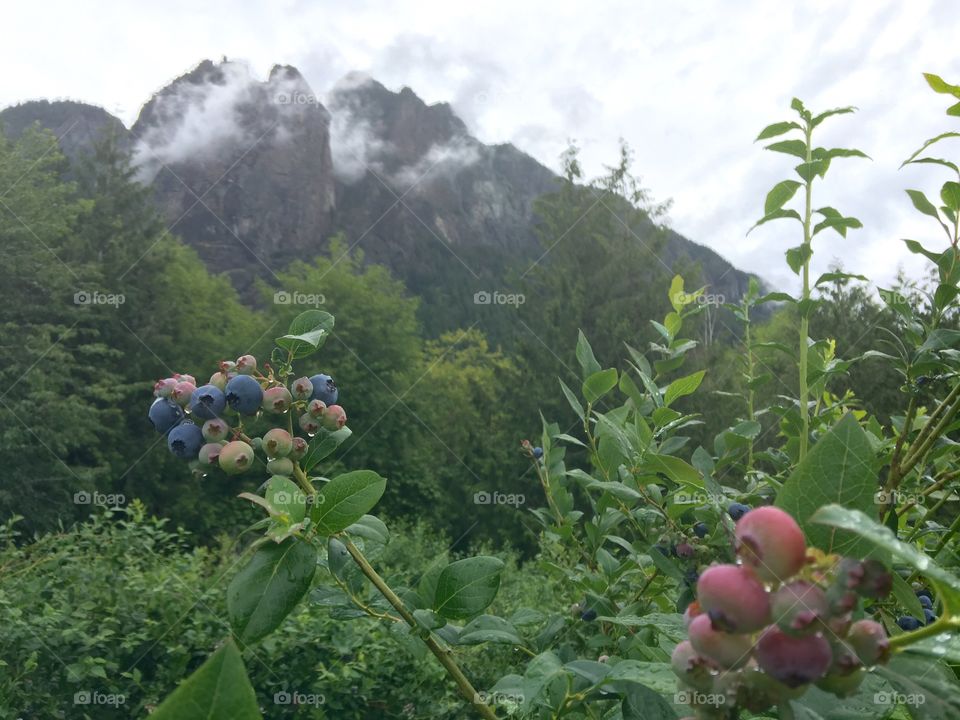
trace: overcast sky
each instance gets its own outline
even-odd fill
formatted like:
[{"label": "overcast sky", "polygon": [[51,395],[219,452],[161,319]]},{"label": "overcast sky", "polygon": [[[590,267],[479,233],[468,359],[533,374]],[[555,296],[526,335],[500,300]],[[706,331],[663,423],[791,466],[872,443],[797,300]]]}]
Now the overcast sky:
[{"label": "overcast sky", "polygon": [[[835,160],[832,177],[815,189],[815,201],[861,217],[866,227],[845,240],[824,232],[815,245],[815,271],[822,271],[835,260],[886,285],[900,266],[917,275],[921,266],[901,248],[904,236],[942,244],[937,228],[916,216],[902,188],[919,187],[935,197],[947,171],[921,166],[898,170],[899,163],[928,137],[960,125],[943,114],[947,100],[929,91],[920,74],[928,70],[960,83],[960,8],[955,0],[863,0],[627,2],[359,2],[196,0],[65,2],[36,0],[6,7],[0,37],[0,107],[33,98],[68,98],[99,104],[130,124],[149,95],[205,58],[243,59],[264,79],[273,63],[295,64],[320,95],[350,70],[364,71],[394,90],[407,85],[428,102],[450,101],[474,134],[487,143],[510,141],[552,168],[570,138],[582,145],[585,168],[594,175],[616,158],[618,138],[624,137],[635,151],[636,169],[657,199],[673,199],[670,221],[673,228],[776,284],[796,287],[781,253],[798,242],[796,223],[772,223],[744,236],[761,211],[766,189],[792,174],[791,157],[762,151],[752,140],[765,124],[789,117],[789,99],[799,95],[813,110],[855,104],[861,111],[825,124],[821,140],[826,146],[858,146],[874,160]],[[960,156],[960,142],[941,152]]]}]

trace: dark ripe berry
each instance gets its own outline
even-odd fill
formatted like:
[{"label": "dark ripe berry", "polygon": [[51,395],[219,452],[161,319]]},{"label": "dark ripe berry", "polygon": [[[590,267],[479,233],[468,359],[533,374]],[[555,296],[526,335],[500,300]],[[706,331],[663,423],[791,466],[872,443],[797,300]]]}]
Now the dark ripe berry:
[{"label": "dark ripe berry", "polygon": [[915,617],[911,616],[901,616],[896,621],[898,626],[903,630],[909,632],[919,629],[923,623]]},{"label": "dark ripe berry", "polygon": [[200,464],[204,466],[215,466],[218,464],[219,456],[223,446],[218,442],[204,444],[201,448],[198,456]]},{"label": "dark ripe berry", "polygon": [[260,408],[263,397],[263,392],[261,387],[255,379],[247,375],[238,375],[227,382],[225,394],[226,401],[230,408],[241,415],[251,415],[256,413]]},{"label": "dark ripe berry", "polygon": [[338,405],[330,405],[324,410],[320,421],[322,426],[327,430],[334,431],[341,429],[346,424],[347,418],[344,409]]},{"label": "dark ripe berry", "polygon": [[846,642],[855,653],[863,665],[869,667],[877,664],[886,662],[890,654],[889,641],[884,627],[879,623],[872,620],[859,620],[851,625],[846,638]]},{"label": "dark ripe berry", "polygon": [[794,575],[803,567],[806,557],[806,546],[803,532],[792,516],[776,507],[764,506],[746,513],[737,523],[735,530],[737,553],[745,564],[752,567],[760,579],[771,582],[784,582]]},{"label": "dark ripe berry", "polygon": [[248,354],[240,357],[236,362],[235,369],[238,374],[247,375],[251,375],[255,373],[257,368],[257,362],[254,356]]},{"label": "dark ripe berry", "polygon": [[789,634],[799,635],[812,633],[821,627],[821,621],[829,616],[829,606],[826,596],[820,587],[807,581],[795,581],[781,586],[771,597],[771,609],[773,620],[781,630]]},{"label": "dark ripe berry", "polygon": [[737,502],[729,504],[728,511],[728,516],[736,522],[741,519],[744,515],[750,511],[750,506]]},{"label": "dark ripe berry", "polygon": [[294,399],[300,401],[308,400],[311,398],[313,391],[313,386],[308,377],[302,377],[293,381],[291,385],[291,394]]},{"label": "dark ripe berry", "polygon": [[697,522],[693,527],[693,531],[695,535],[699,538],[705,538],[709,533],[709,528],[707,524],[703,522]]},{"label": "dark ripe berry", "polygon": [[317,399],[321,401],[326,405],[331,405],[337,402],[339,395],[339,391],[334,381],[331,376],[324,374],[318,374],[309,378],[313,388],[312,399]]},{"label": "dark ripe berry", "polygon": [[828,674],[816,682],[816,687],[824,691],[832,694],[840,698],[846,698],[855,694],[859,689],[866,676],[866,672],[862,669],[857,669],[847,674],[836,674],[832,672]]},{"label": "dark ripe berry", "polygon": [[891,574],[881,562],[869,558],[862,563],[863,575],[856,591],[864,597],[877,600],[887,597],[891,593],[893,581]]},{"label": "dark ripe berry", "polygon": [[597,617],[597,611],[593,609],[589,609],[582,612],[580,617],[582,621],[589,622],[594,621]]},{"label": "dark ripe berry", "polygon": [[202,431],[204,438],[207,442],[219,442],[224,440],[228,437],[230,430],[229,424],[223,420],[218,418],[205,421],[202,427]]},{"label": "dark ripe berry", "polygon": [[539,460],[543,457],[543,449],[540,447],[534,447],[532,451],[533,457]]},{"label": "dark ripe berry", "polygon": [[677,557],[686,559],[694,556],[695,552],[693,546],[686,542],[681,542],[675,546],[674,550]]},{"label": "dark ripe berry", "polygon": [[200,427],[189,421],[185,421],[173,428],[167,437],[168,447],[171,453],[180,459],[193,460],[197,458],[200,449],[204,443],[203,436]]},{"label": "dark ripe berry", "polygon": [[149,409],[148,416],[156,431],[166,433],[183,420],[184,414],[181,408],[178,404],[167,398],[163,397],[159,397],[154,400]]},{"label": "dark ripe berry", "polygon": [[921,606],[925,609],[933,609],[933,604],[931,598],[925,595],[919,595],[917,596]]},{"label": "dark ripe berry", "polygon": [[233,441],[224,446],[221,451],[219,459],[219,464],[222,469],[229,474],[239,474],[245,472],[251,468],[254,462],[254,450],[250,445],[242,441]]},{"label": "dark ripe berry", "polygon": [[732,634],[715,629],[708,615],[704,614],[693,618],[688,629],[690,643],[697,653],[706,657],[725,669],[733,669],[741,667],[750,659],[753,642],[750,636],[745,634]]},{"label": "dark ripe berry", "polygon": [[693,588],[699,580],[699,572],[695,569],[692,568],[687,570],[684,574],[684,583]]},{"label": "dark ripe berry", "polygon": [[937,615],[930,609],[924,608],[924,614],[925,624],[929,625],[936,621]]},{"label": "dark ripe berry", "polygon": [[669,547],[663,544],[659,543],[653,546],[653,550],[657,552],[666,557],[668,557],[671,555],[671,551]]},{"label": "dark ripe berry", "polygon": [[919,597],[926,597],[932,600],[933,598],[932,592],[928,589],[922,588],[916,591],[916,595]]},{"label": "dark ripe berry", "polygon": [[832,652],[828,641],[821,635],[790,636],[778,628],[771,626],[762,633],[758,639],[755,651],[757,661],[760,667],[775,679],[789,687],[795,688],[818,680],[825,675],[832,661]]},{"label": "dark ripe berry", "polygon": [[293,449],[293,438],[287,430],[280,428],[273,428],[263,435],[262,442],[262,446],[268,458],[287,457]]},{"label": "dark ripe berry", "polygon": [[263,392],[262,406],[264,410],[272,413],[279,414],[285,413],[290,407],[292,403],[292,397],[290,392],[284,387],[271,387]]},{"label": "dark ripe berry", "polygon": [[713,679],[710,671],[715,667],[711,661],[696,652],[689,640],[684,640],[676,646],[671,656],[671,665],[674,672],[686,685],[702,690],[710,689]]},{"label": "dark ripe berry", "polygon": [[769,598],[766,590],[749,568],[733,565],[716,565],[708,568],[701,574],[697,586],[698,601],[702,609],[709,614],[716,628],[731,632],[744,633],[758,631],[770,622],[770,607]]},{"label": "dark ripe berry", "polygon": [[223,412],[226,406],[226,400],[224,394],[219,388],[212,384],[208,384],[196,389],[192,394],[189,407],[192,414],[198,419],[207,420],[219,417]]},{"label": "dark ripe berry", "polygon": [[289,455],[290,459],[296,461],[302,459],[305,455],[309,446],[307,441],[303,438],[298,436],[292,439],[292,449]]},{"label": "dark ripe berry", "polygon": [[185,381],[178,381],[174,387],[171,397],[182,407],[186,407],[189,403],[193,393],[196,389],[193,383]]}]

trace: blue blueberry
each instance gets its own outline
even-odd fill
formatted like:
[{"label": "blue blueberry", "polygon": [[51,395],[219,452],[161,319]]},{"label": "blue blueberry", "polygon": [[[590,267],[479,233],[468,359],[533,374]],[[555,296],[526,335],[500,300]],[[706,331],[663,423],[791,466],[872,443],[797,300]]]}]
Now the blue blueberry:
[{"label": "blue blueberry", "polygon": [[919,629],[923,623],[918,619],[912,616],[901,616],[896,621],[898,626],[905,631],[913,631]]},{"label": "blue blueberry", "polygon": [[205,441],[200,427],[189,420],[176,426],[168,435],[168,448],[177,458],[193,460],[197,458],[200,450]]},{"label": "blue blueberry", "polygon": [[924,588],[916,591],[916,595],[919,597],[926,597],[932,600],[933,596],[931,590]]},{"label": "blue blueberry", "polygon": [[665,545],[661,544],[657,544],[653,546],[654,550],[658,552],[663,556],[668,557],[672,554],[671,549]]},{"label": "blue blueberry", "polygon": [[309,378],[311,384],[313,389],[311,399],[318,399],[328,406],[336,403],[339,396],[339,391],[332,377],[325,374],[318,374]]},{"label": "blue blueberry", "polygon": [[202,386],[192,393],[190,401],[190,409],[192,414],[198,419],[209,420],[219,417],[223,412],[226,406],[226,399],[224,393],[213,383]]},{"label": "blue blueberry", "polygon": [[535,459],[540,460],[543,456],[543,449],[540,447],[534,447],[532,452]]},{"label": "blue blueberry", "polygon": [[693,568],[689,568],[684,574],[684,581],[687,585],[691,587],[695,587],[699,578],[699,574],[697,570]]},{"label": "blue blueberry", "polygon": [[932,624],[937,619],[937,615],[930,609],[924,608],[924,617],[926,625]]},{"label": "blue blueberry", "polygon": [[737,502],[729,504],[728,510],[728,514],[732,520],[737,521],[751,510],[750,506]]},{"label": "blue blueberry", "polygon": [[918,599],[921,606],[925,609],[932,609],[933,607],[931,598],[925,595],[918,595]]},{"label": "blue blueberry", "polygon": [[581,620],[587,622],[591,622],[597,618],[597,611],[593,609],[589,609],[581,613]]},{"label": "blue blueberry", "polygon": [[263,391],[259,383],[252,377],[248,375],[238,375],[227,382],[225,396],[226,402],[232,410],[244,415],[253,415],[260,409],[263,397]]},{"label": "blue blueberry", "polygon": [[705,537],[709,534],[709,527],[706,523],[702,522],[697,522],[693,527],[693,531],[696,536],[701,539]]},{"label": "blue blueberry", "polygon": [[166,433],[182,421],[184,417],[183,411],[177,403],[165,397],[158,397],[151,405],[149,409],[148,416],[157,432]]}]

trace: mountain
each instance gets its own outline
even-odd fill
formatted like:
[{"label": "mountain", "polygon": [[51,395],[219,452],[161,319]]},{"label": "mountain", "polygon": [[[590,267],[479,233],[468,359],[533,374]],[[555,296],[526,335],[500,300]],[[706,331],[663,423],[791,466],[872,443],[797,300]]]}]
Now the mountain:
[{"label": "mountain", "polygon": [[[433,333],[455,326],[478,289],[504,288],[513,268],[526,267],[544,252],[536,236],[535,200],[557,187],[556,174],[511,144],[481,144],[447,103],[426,104],[407,86],[396,93],[364,74],[350,73],[329,92],[323,103],[296,68],[276,65],[264,82],[253,77],[245,63],[205,61],[152,96],[129,131],[104,109],[73,102],[28,102],[0,111],[0,128],[13,137],[34,121],[58,134],[66,156],[74,160],[103,133],[117,133],[119,142],[129,148],[142,181],[151,185],[170,230],[196,249],[210,268],[230,274],[235,285],[249,296],[254,278],[274,279],[273,274],[295,258],[307,259],[326,249],[332,236],[342,232],[349,246],[362,249],[368,261],[386,264],[424,302],[426,328]],[[711,291],[735,300],[745,291],[749,278],[711,250],[670,231],[659,256],[667,263],[698,264]],[[654,230],[651,225],[633,229],[641,238]]]}]

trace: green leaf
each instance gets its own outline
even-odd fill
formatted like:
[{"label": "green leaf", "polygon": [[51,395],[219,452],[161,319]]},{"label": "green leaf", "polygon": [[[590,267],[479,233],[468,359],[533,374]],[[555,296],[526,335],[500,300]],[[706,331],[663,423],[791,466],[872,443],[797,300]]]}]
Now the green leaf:
[{"label": "green leaf", "polygon": [[641,684],[625,681],[614,687],[623,693],[624,697],[621,703],[621,711],[623,720],[676,720],[677,714],[670,703],[661,694]]},{"label": "green leaf", "polygon": [[582,331],[578,329],[578,338],[576,348],[576,356],[582,370],[583,378],[585,379],[602,369],[595,357],[592,349],[588,341]]},{"label": "green leaf", "polygon": [[227,608],[231,626],[238,637],[244,644],[251,644],[264,637],[277,628],[309,589],[316,567],[316,550],[312,544],[291,538],[279,544],[268,543],[260,547],[249,562],[231,581],[227,594]]},{"label": "green leaf", "polygon": [[955,212],[960,210],[960,183],[953,181],[946,181],[942,187],[941,192],[941,198],[945,206],[949,208]]},{"label": "green leaf", "polygon": [[952,614],[960,613],[960,578],[939,566],[928,556],[912,545],[898,540],[890,529],[877,522],[863,512],[846,508],[836,505],[827,505],[818,510],[810,520],[814,523],[844,530],[863,539],[865,545],[878,548],[906,563],[928,578],[935,586]]},{"label": "green leaf", "polygon": [[858,229],[863,227],[862,222],[856,218],[852,217],[829,217],[814,226],[813,236],[825,229],[832,228],[842,237],[846,237],[846,233],[848,229]]},{"label": "green leaf", "polygon": [[767,150],[789,154],[800,158],[806,161],[807,157],[807,146],[805,142],[801,140],[785,140],[766,146]]},{"label": "green leaf", "polygon": [[784,204],[792,198],[801,185],[799,182],[792,180],[785,180],[776,184],[768,193],[765,200],[764,210],[765,216],[782,208]]},{"label": "green leaf", "polygon": [[264,493],[265,499],[276,512],[285,513],[289,516],[291,523],[297,523],[304,519],[306,512],[306,497],[298,485],[288,478],[280,476],[273,476],[269,480]]},{"label": "green leaf", "polygon": [[841,107],[828,110],[819,114],[812,119],[811,126],[815,128],[827,118],[833,116],[841,114],[846,114],[856,112],[857,108],[853,106],[849,106],[845,107]]},{"label": "green leaf", "polygon": [[324,430],[310,441],[307,452],[299,463],[305,473],[309,473],[314,467],[327,457],[344,441],[352,435],[352,431],[346,426],[336,431],[331,432]]},{"label": "green leaf", "polygon": [[811,182],[817,176],[824,177],[828,169],[830,164],[829,160],[823,159],[817,159],[809,162],[802,163],[796,166],[795,170],[800,177],[807,182]]},{"label": "green leaf", "polygon": [[488,642],[509,644],[523,646],[524,642],[512,624],[506,620],[497,616],[487,615],[482,615],[469,622],[462,630],[459,637],[459,644],[468,645],[474,645]]},{"label": "green leaf", "polygon": [[960,168],[954,163],[944,159],[938,158],[918,158],[918,159],[907,161],[902,164],[934,164],[949,168],[955,172],[960,174]]},{"label": "green leaf", "polygon": [[617,369],[611,368],[606,370],[602,370],[591,375],[584,381],[582,388],[583,394],[587,401],[592,404],[608,393],[617,385],[618,379]]},{"label": "green leaf", "polygon": [[170,694],[150,716],[154,720],[257,720],[261,718],[255,692],[249,681],[241,655],[231,638]]},{"label": "green leaf", "polygon": [[372,470],[358,470],[339,475],[319,490],[317,503],[311,515],[319,534],[328,535],[341,531],[357,521],[377,504],[385,489],[386,480]]},{"label": "green leaf", "polygon": [[564,380],[557,378],[560,384],[565,397],[577,416],[581,421],[584,420],[585,414],[584,408],[581,406],[579,401],[572,391],[563,381]]},{"label": "green leaf", "polygon": [[675,482],[679,484],[697,488],[703,488],[704,484],[703,478],[699,471],[687,462],[675,456],[665,455],[648,454],[640,468],[643,473],[662,473]]},{"label": "green leaf", "polygon": [[664,394],[664,406],[670,406],[672,402],[681,397],[689,395],[695,392],[700,385],[705,375],[705,371],[701,370],[673,381],[667,388]]},{"label": "green leaf", "polygon": [[799,274],[805,264],[812,256],[812,248],[808,243],[792,248],[785,251],[785,256],[788,264],[795,274]]},{"label": "green leaf", "polygon": [[854,279],[865,282],[868,282],[868,278],[862,275],[839,272],[829,272],[821,275],[813,285],[818,286],[822,284],[822,283],[833,282],[840,280],[845,280]]},{"label": "green leaf", "polygon": [[946,720],[960,717],[960,688],[952,671],[940,663],[931,663],[928,659],[901,654],[896,656],[885,666],[877,667],[876,672],[888,681],[899,694],[915,701],[908,706],[911,714],[914,718],[928,720]]},{"label": "green leaf", "polygon": [[332,331],[334,324],[334,317],[329,313],[317,310],[308,310],[296,317],[291,323],[288,334],[276,339],[276,345],[292,353],[293,360],[309,356],[320,347]]},{"label": "green leaf", "polygon": [[442,616],[453,619],[467,619],[479,614],[493,602],[500,585],[500,576],[504,566],[503,562],[497,558],[488,556],[478,556],[463,559],[449,564],[441,571],[437,580],[433,604],[433,609]]},{"label": "green leaf", "polygon": [[960,98],[960,86],[950,84],[937,75],[929,73],[923,73],[924,77],[929,85],[935,92],[943,94],[949,94],[954,96]]},{"label": "green leaf", "polygon": [[946,132],[929,139],[914,153],[905,161],[901,165],[901,167],[911,162],[928,147],[944,139],[955,137],[960,137],[960,132],[952,131],[950,132]]},{"label": "green leaf", "polygon": [[853,157],[871,159],[868,155],[861,151],[856,149],[840,148],[833,148],[829,149],[821,148],[816,148],[812,154],[815,158],[820,159],[831,160],[837,158],[849,158]]},{"label": "green leaf", "polygon": [[928,200],[924,193],[918,190],[907,189],[906,192],[909,195],[914,206],[917,210],[924,214],[940,220],[936,207]]},{"label": "green leaf", "polygon": [[817,442],[784,483],[777,496],[776,505],[789,513],[797,520],[811,544],[826,552],[865,556],[864,545],[854,534],[841,532],[813,523],[812,516],[821,506],[833,503],[868,512],[874,511],[877,482],[874,453],[866,434],[851,413],[847,414]]},{"label": "green leaf", "polygon": [[684,281],[681,275],[677,274],[672,278],[670,287],[668,291],[668,297],[672,307],[675,312],[679,313],[686,304],[687,296],[684,290]]},{"label": "green leaf", "polygon": [[757,227],[775,219],[792,218],[802,223],[803,222],[799,214],[795,210],[789,209],[780,209],[763,217],[755,223],[753,227],[751,227],[747,234]]},{"label": "green leaf", "polygon": [[798,123],[790,121],[780,122],[769,125],[760,132],[755,141],[763,140],[781,135],[793,129],[801,129],[801,127]]}]

